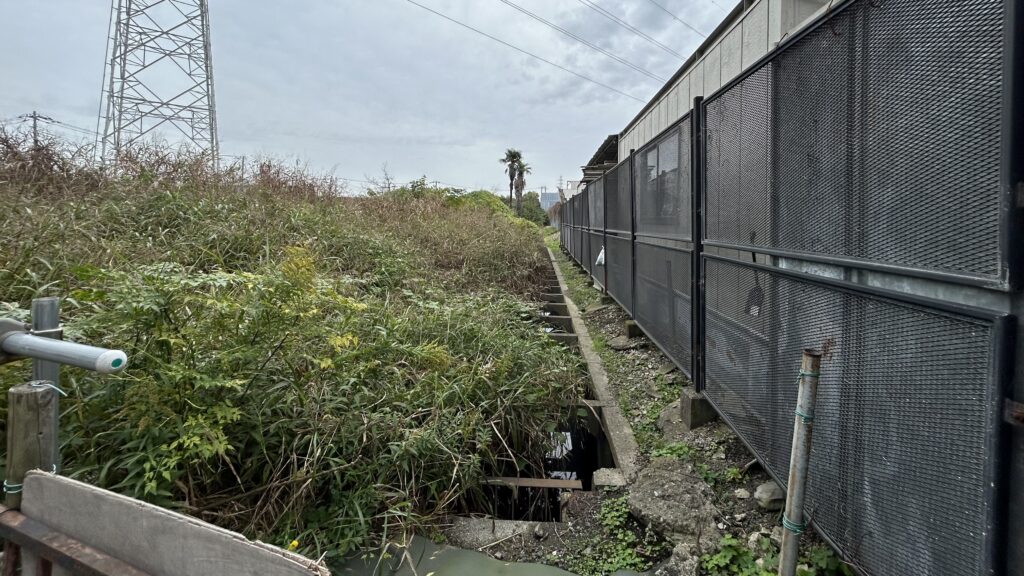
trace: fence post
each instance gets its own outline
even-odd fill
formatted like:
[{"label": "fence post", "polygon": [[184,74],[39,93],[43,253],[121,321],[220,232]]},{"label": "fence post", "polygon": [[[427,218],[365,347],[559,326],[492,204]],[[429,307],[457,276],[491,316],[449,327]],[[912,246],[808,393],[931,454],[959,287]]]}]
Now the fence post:
[{"label": "fence post", "polygon": [[630,246],[630,309],[628,313],[629,317],[635,318],[636,288],[636,251],[635,247],[636,233],[636,211],[635,180],[636,174],[634,166],[635,160],[635,149],[630,149],[629,156],[629,176],[630,220],[629,240]]},{"label": "fence post", "polygon": [[800,535],[805,527],[803,520],[803,507],[811,444],[814,413],[821,358],[821,352],[806,348],[803,352],[798,381],[798,395],[789,473],[786,504],[782,522],[784,528],[781,547],[779,576],[795,576]]},{"label": "fence post", "polygon": [[58,397],[57,389],[50,381],[33,381],[8,389],[7,440],[6,473],[4,482],[5,506],[10,509],[20,509],[22,486],[26,472],[36,469],[54,470],[56,459],[55,450],[58,422],[53,409]]},{"label": "fence post", "polygon": [[[60,300],[57,296],[32,299],[31,309],[32,333],[38,336],[56,339],[63,339],[60,327]],[[39,381],[48,381],[59,388],[61,384],[60,377],[60,364],[50,361],[34,359],[32,363],[32,380]],[[59,396],[55,396],[51,409],[53,413],[52,417],[56,423],[59,419]],[[54,462],[59,468],[60,464],[58,439],[54,434],[53,439],[53,453],[55,457]]]},{"label": "fence post", "polygon": [[691,236],[693,248],[691,254],[691,376],[696,392],[703,392],[705,383],[704,372],[703,328],[705,316],[704,303],[704,286],[702,257],[703,253],[703,197],[704,175],[704,149],[705,143],[703,113],[703,97],[699,96],[694,99],[691,114],[691,146],[690,150],[691,170]]}]

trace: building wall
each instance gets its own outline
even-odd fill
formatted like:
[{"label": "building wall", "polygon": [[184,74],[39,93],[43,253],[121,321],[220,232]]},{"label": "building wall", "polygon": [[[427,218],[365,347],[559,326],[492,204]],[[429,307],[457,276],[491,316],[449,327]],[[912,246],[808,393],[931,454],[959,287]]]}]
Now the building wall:
[{"label": "building wall", "polygon": [[619,139],[618,159],[623,161],[632,149],[638,149],[689,111],[695,96],[708,96],[757,61],[779,42],[786,33],[800,28],[819,11],[825,9],[828,0],[757,0],[749,6],[731,28],[725,30],[705,52],[645,114],[626,127]]}]

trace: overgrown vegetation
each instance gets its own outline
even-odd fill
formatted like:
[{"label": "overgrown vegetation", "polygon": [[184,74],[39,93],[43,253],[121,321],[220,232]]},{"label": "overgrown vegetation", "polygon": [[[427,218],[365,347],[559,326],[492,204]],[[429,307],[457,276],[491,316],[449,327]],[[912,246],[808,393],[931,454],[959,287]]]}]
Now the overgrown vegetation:
[{"label": "overgrown vegetation", "polygon": [[[329,557],[387,540],[396,540],[474,499],[479,479],[493,469],[529,471],[547,451],[551,429],[583,386],[578,360],[521,319],[546,260],[537,226],[516,218],[488,191],[462,195],[419,182],[359,198],[340,197],[338,184],[266,163],[246,180],[234,169],[211,171],[203,160],[155,149],[142,150],[108,173],[99,172],[52,143],[33,150],[15,135],[0,135],[0,205],[5,233],[0,240],[0,315],[25,317],[31,297],[64,295],[63,315],[69,337],[127,351],[130,369],[111,378],[66,368],[62,426],[65,473],[114,490],[180,509],[229,528],[282,545],[295,541],[301,552]],[[0,383],[8,386],[26,379],[26,365],[0,367]]]},{"label": "overgrown vegetation", "polygon": [[630,514],[626,496],[607,497],[602,501],[599,516],[602,533],[585,542],[570,557],[567,563],[568,569],[582,576],[598,576],[615,573],[620,570],[630,570],[639,572],[649,569],[653,562],[666,555],[670,550],[670,545],[651,530],[640,527]]},{"label": "overgrown vegetation", "polygon": [[[732,535],[726,535],[720,540],[718,550],[701,556],[701,567],[705,576],[776,576],[779,568],[779,546],[768,537],[760,537],[749,546]],[[850,576],[854,574],[851,568],[840,560],[831,549],[821,543],[808,547],[798,561],[796,572],[797,576]]]}]

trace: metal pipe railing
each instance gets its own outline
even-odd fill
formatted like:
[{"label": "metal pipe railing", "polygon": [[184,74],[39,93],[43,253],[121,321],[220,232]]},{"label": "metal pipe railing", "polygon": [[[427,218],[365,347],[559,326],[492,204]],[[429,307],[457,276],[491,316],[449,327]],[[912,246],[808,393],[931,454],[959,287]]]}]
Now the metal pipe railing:
[{"label": "metal pipe railing", "polygon": [[10,332],[0,337],[0,350],[11,356],[24,357],[83,368],[105,374],[117,373],[124,369],[127,364],[127,356],[123,351],[102,348],[33,335],[27,332]]}]

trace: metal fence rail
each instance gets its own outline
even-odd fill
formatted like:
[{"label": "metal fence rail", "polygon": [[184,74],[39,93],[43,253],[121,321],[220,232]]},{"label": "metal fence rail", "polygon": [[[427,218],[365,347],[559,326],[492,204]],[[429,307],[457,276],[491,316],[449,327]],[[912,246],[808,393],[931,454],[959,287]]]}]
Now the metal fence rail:
[{"label": "metal fence rail", "polygon": [[[1024,7],[1014,0],[851,0],[841,2],[706,99],[696,98],[693,110],[569,201],[562,235],[564,247],[693,381],[782,486],[786,485],[800,351],[810,346],[823,352],[808,488],[810,523],[863,573],[877,576],[922,573],[941,575],[1024,573],[1024,497],[1009,488],[1024,481],[1024,434],[1013,414],[1024,413],[1023,335],[1017,317],[1024,312],[1022,238],[1024,223],[1024,70]],[[587,250],[566,230],[587,230]],[[594,265],[603,246],[606,266]]]}]

